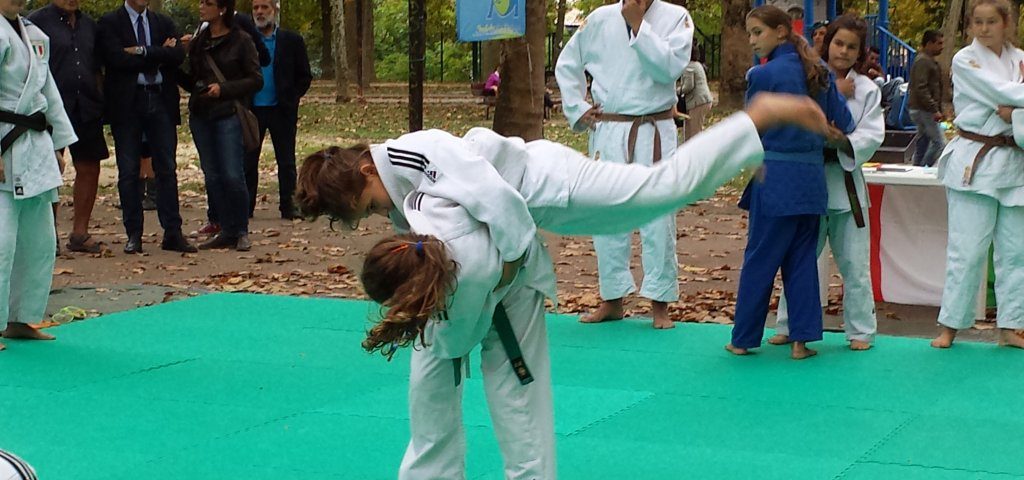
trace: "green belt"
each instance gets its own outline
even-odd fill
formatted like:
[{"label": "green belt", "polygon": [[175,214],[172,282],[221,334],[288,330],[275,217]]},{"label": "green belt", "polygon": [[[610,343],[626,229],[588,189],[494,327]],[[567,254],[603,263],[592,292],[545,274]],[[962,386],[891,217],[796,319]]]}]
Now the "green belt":
[{"label": "green belt", "polygon": [[[530,383],[534,380],[524,359],[520,348],[506,311],[503,305],[499,303],[496,308],[493,320],[493,325],[505,350],[514,371],[519,380],[521,385],[526,385]],[[455,358],[453,362],[455,377],[455,386],[461,385],[461,358]]]}]

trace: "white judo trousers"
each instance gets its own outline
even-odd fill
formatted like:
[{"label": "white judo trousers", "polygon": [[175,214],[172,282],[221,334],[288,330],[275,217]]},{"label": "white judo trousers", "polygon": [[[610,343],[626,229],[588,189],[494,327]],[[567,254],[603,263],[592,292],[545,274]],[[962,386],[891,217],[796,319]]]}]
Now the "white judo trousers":
[{"label": "white judo trousers", "polygon": [[[553,479],[557,477],[549,353],[546,332],[544,294],[532,288],[519,286],[510,291],[503,301],[526,363],[534,379],[529,385],[521,385],[496,331],[492,328],[482,342],[480,365],[490,413],[505,465],[505,479]],[[428,348],[419,348],[412,351],[409,396],[411,438],[401,465],[399,480],[440,479],[458,480],[466,478],[465,469],[466,440],[462,419],[462,385],[456,386],[453,360],[433,355]]]},{"label": "white judo trousers", "polygon": [[[835,260],[843,279],[844,296],[843,301],[843,315],[844,329],[847,340],[871,342],[877,330],[877,322],[870,275],[870,240],[869,227],[858,228],[850,211],[833,213],[823,216],[820,224],[817,254],[822,254],[826,239],[831,247]],[[789,336],[787,299],[783,294],[780,298],[777,316],[776,333]],[[863,210],[867,222],[867,209]]]},{"label": "white judo trousers", "polygon": [[[642,297],[661,302],[673,302],[679,299],[678,264],[676,250],[676,228],[675,211],[655,219],[639,228],[642,252],[643,279],[639,293]],[[630,261],[632,257],[632,233],[594,236],[593,241],[598,261],[600,295],[605,300],[619,299],[636,291],[636,285],[630,269]],[[626,163],[628,157],[627,138],[632,123],[626,122],[601,122],[591,134],[590,151],[602,162]],[[639,128],[634,153],[634,162],[641,165],[652,166],[654,126],[647,124]],[[668,159],[675,152],[677,141],[675,126],[673,120],[663,120],[656,123],[661,139],[662,159]]]},{"label": "white judo trousers", "polygon": [[[1024,329],[1024,236],[1024,171],[1021,167],[1024,154],[1020,148],[993,148],[975,165],[976,155],[982,144],[959,136],[947,144],[938,162],[938,176],[947,188],[948,225],[946,274],[938,323],[956,329],[970,328],[974,323],[976,292],[985,274],[989,248],[994,244],[994,253],[998,328]],[[1024,105],[1024,72],[1019,68],[1024,59],[1024,51],[1007,44],[999,56],[975,40],[954,55],[951,70],[954,88],[953,101],[957,116],[954,122],[959,129],[983,135],[1012,135],[1018,147],[1024,147],[1024,110],[1017,108],[1013,111],[1011,124],[1007,124],[994,112],[997,105]]]},{"label": "white judo trousers", "polygon": [[56,246],[54,219],[51,203],[55,195],[43,194],[24,199],[15,199],[11,191],[0,191],[0,330],[5,329],[8,322],[37,323],[44,317],[51,285],[55,258],[54,253]]},{"label": "white judo trousers", "polygon": [[948,234],[946,276],[938,321],[941,325],[960,330],[974,326],[976,292],[986,272],[989,248],[994,242],[994,264],[996,275],[995,291],[997,302],[997,327],[1009,329],[1024,329],[1024,206],[1006,206],[990,196],[947,188],[948,210]]}]

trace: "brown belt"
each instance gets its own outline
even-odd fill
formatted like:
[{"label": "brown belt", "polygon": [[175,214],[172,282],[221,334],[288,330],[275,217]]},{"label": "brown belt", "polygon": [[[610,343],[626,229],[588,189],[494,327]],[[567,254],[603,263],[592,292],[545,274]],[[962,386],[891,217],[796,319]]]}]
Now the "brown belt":
[{"label": "brown belt", "polygon": [[979,164],[987,153],[994,148],[999,147],[1009,147],[1020,148],[1015,142],[1013,137],[1008,135],[992,136],[983,135],[963,130],[959,130],[959,136],[972,141],[982,143],[983,145],[976,155],[971,166],[964,172],[963,185],[966,186],[971,184],[975,173]]},{"label": "brown belt", "polygon": [[601,113],[599,117],[599,121],[619,122],[632,122],[628,137],[627,145],[628,151],[627,163],[633,163],[634,151],[639,128],[641,125],[648,124],[655,126],[654,137],[653,162],[656,163],[661,160],[661,143],[660,134],[655,124],[657,121],[673,119],[673,111],[670,109],[665,111],[644,115],[636,116],[611,113]]},{"label": "brown belt", "polygon": [[[843,169],[845,187],[852,215],[858,228],[864,228],[866,225],[853,174]],[[824,156],[827,162],[839,162],[838,153],[836,149],[826,148],[824,151]]]}]

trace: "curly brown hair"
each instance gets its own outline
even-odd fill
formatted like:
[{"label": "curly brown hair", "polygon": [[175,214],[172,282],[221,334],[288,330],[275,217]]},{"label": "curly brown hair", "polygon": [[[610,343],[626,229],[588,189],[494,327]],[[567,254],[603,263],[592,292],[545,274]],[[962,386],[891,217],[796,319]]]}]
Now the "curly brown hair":
[{"label": "curly brown hair", "polygon": [[365,144],[357,144],[347,148],[332,146],[314,153],[305,158],[298,172],[294,203],[304,217],[313,221],[320,216],[327,216],[332,222],[339,222],[350,228],[355,228],[362,216],[360,212],[355,211],[357,203],[367,184],[366,178],[359,170],[361,165],[373,162],[369,155],[369,146]]},{"label": "curly brown hair", "polygon": [[369,352],[380,351],[389,361],[398,348],[412,345],[419,337],[421,345],[425,343],[424,329],[430,317],[444,310],[447,306],[448,295],[457,287],[456,275],[458,266],[449,256],[443,243],[438,239],[429,235],[401,234],[380,240],[366,255],[361,276],[363,287],[370,298],[382,305],[381,320],[368,331],[361,347]]},{"label": "curly brown hair", "polygon": [[804,38],[792,30],[791,17],[780,8],[769,5],[763,5],[750,11],[746,18],[755,18],[763,23],[769,28],[773,30],[782,26],[788,33],[786,41],[795,46],[801,60],[806,79],[806,84],[809,96],[814,97],[828,88],[829,70],[821,63],[820,54],[814,51]]}]

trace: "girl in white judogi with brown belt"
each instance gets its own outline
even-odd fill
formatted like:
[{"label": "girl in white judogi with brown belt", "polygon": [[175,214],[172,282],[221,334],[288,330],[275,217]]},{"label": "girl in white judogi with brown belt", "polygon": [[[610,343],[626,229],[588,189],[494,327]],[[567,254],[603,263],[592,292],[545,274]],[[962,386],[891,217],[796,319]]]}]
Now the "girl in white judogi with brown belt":
[{"label": "girl in white judogi with brown belt", "polygon": [[[847,106],[856,124],[855,130],[846,137],[846,148],[826,152],[826,177],[828,192],[828,209],[821,221],[818,246],[819,256],[828,240],[843,279],[843,319],[846,336],[852,350],[869,349],[877,328],[877,322],[870,273],[870,238],[868,228],[868,197],[861,166],[871,158],[884,140],[885,128],[881,105],[881,93],[877,85],[867,77],[858,73],[856,69],[866,56],[867,25],[863,19],[852,15],[842,15],[829,24],[826,31],[822,56],[837,76],[836,86],[847,99]],[[789,343],[787,302],[783,294],[778,309],[776,334],[767,341],[773,344],[780,345]]]},{"label": "girl in white judogi with brown belt", "polygon": [[25,0],[0,0],[0,11],[4,18],[0,23],[0,135],[3,152],[0,170],[0,327],[7,326],[2,335],[7,338],[50,339],[54,338],[28,325],[43,320],[52,279],[56,243],[53,211],[51,204],[57,200],[57,189],[62,183],[61,172],[63,160],[59,151],[77,141],[56,86],[47,64],[50,52],[48,36],[20,15]]},{"label": "girl in white judogi with brown belt", "polygon": [[[371,330],[363,347],[390,355],[400,346],[427,346],[413,351],[409,390],[411,437],[398,477],[404,479],[464,479],[465,439],[461,421],[459,367],[453,365],[478,344],[482,345],[481,366],[496,435],[503,452],[506,479],[555,478],[555,457],[549,367],[543,319],[545,298],[554,298],[553,266],[535,231],[538,226],[558,232],[581,235],[621,231],[710,194],[744,167],[758,166],[764,155],[757,132],[781,123],[794,123],[822,132],[826,118],[811,98],[768,94],[754,99],[746,110],[701,134],[656,168],[596,162],[558,143],[507,138],[476,128],[463,139],[438,131],[415,132],[373,147],[326,149],[307,158],[300,169],[296,203],[307,217],[325,215],[350,226],[372,214],[389,215],[398,230],[415,232],[385,241],[374,248],[362,272],[366,293],[387,308],[383,322]],[[501,339],[497,306],[500,302],[513,340]]]},{"label": "girl in white judogi with brown belt", "polygon": [[938,162],[938,176],[947,188],[948,210],[948,244],[945,281],[939,318],[940,335],[931,342],[933,347],[950,348],[958,331],[973,327],[976,294],[986,270],[989,248],[994,242],[997,312],[1000,344],[1024,348],[1024,339],[1014,333],[1024,327],[1024,240],[1024,109],[1024,53],[1010,43],[1015,23],[1007,0],[975,0],[967,11],[973,41],[954,56],[952,64],[953,99],[959,135],[946,146]]},{"label": "girl in white judogi with brown belt", "polygon": [[[690,16],[685,8],[660,0],[623,0],[619,3],[596,8],[567,43],[558,58],[555,71],[562,98],[563,111],[573,131],[582,132],[591,129],[589,151],[594,160],[617,163],[636,163],[649,166],[675,153],[677,141],[672,109],[676,102],[675,85],[690,60],[693,26]],[[676,255],[676,219],[673,211],[640,226],[644,275],[639,294],[651,300],[654,328],[671,328],[675,325],[668,316],[668,303],[678,300],[678,265]],[[598,259],[600,292],[603,302],[595,312],[581,317],[583,323],[623,318],[623,298],[637,289],[630,268],[632,230],[615,235],[595,236],[593,240]],[[594,104],[587,102],[587,72],[592,78],[590,89]]]}]

